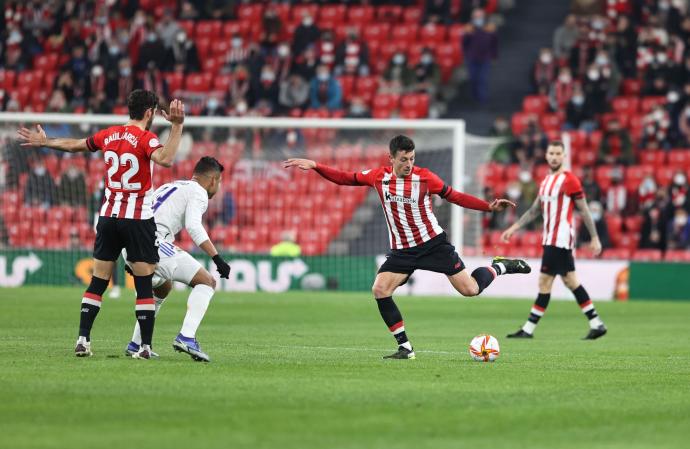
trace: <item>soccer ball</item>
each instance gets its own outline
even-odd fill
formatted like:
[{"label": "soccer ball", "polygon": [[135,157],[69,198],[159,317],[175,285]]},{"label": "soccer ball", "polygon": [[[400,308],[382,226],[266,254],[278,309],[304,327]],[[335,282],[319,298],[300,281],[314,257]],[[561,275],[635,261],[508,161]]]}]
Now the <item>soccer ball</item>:
[{"label": "soccer ball", "polygon": [[498,340],[493,336],[486,334],[482,334],[473,338],[469,346],[469,352],[471,356],[475,361],[484,362],[494,362],[499,356],[500,352]]}]

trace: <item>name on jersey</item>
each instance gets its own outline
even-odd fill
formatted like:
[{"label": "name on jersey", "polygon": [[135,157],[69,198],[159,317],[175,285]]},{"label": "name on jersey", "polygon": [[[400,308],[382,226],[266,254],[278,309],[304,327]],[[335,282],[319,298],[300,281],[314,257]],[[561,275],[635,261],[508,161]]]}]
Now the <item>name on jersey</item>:
[{"label": "name on jersey", "polygon": [[384,198],[386,202],[394,202],[406,204],[413,204],[417,203],[417,199],[415,198],[410,198],[399,195],[392,195],[388,192],[384,192]]},{"label": "name on jersey", "polygon": [[104,146],[107,146],[110,142],[121,140],[125,140],[130,143],[133,147],[137,147],[138,143],[138,139],[134,135],[129,132],[119,133],[121,132],[116,132],[108,136],[104,141]]}]

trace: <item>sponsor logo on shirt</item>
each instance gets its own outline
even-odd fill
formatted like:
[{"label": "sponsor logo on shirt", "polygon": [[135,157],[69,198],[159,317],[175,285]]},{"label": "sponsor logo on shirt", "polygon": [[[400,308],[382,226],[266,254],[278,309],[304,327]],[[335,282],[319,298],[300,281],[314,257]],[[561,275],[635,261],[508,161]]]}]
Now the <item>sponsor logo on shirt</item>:
[{"label": "sponsor logo on shirt", "polygon": [[394,202],[406,204],[416,204],[418,199],[414,198],[410,198],[399,195],[393,195],[388,192],[384,192],[384,198],[386,202]]}]

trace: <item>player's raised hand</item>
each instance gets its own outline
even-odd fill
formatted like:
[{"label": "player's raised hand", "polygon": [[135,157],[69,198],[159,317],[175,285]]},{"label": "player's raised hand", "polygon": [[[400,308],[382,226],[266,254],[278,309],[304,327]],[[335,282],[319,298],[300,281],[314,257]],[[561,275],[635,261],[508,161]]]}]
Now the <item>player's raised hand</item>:
[{"label": "player's raised hand", "polygon": [[40,147],[45,146],[47,142],[47,137],[45,132],[41,126],[37,124],[35,130],[33,130],[23,127],[20,128],[17,132],[20,141],[22,141],[21,146],[25,146]]},{"label": "player's raised hand", "polygon": [[312,160],[296,158],[291,158],[283,162],[283,167],[286,168],[297,167],[303,170],[308,170],[316,168],[316,162]]},{"label": "player's raised hand", "polygon": [[597,237],[592,238],[590,243],[590,247],[594,255],[597,256],[601,254],[602,250],[602,246],[600,240],[597,235]]},{"label": "player's raised hand", "polygon": [[173,124],[183,124],[185,115],[184,110],[184,105],[182,101],[175,99],[171,101],[169,108],[169,113],[162,109],[161,108],[161,113],[166,120]]},{"label": "player's raised hand", "polygon": [[516,204],[511,201],[504,199],[495,199],[490,203],[489,208],[490,208],[492,212],[498,212],[503,210],[509,207],[515,208]]}]

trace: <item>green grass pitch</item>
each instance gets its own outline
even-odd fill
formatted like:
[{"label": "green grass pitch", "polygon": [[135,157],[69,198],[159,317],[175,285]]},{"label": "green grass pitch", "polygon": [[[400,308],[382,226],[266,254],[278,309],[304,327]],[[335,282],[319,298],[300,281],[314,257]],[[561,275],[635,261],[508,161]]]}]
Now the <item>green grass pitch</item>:
[{"label": "green grass pitch", "polygon": [[[199,364],[172,350],[171,342],[179,329],[185,309],[186,292],[175,292],[167,301],[157,322],[154,347],[162,356],[158,361],[139,361],[126,358],[121,352],[130,338],[134,315],[130,291],[120,300],[105,300],[92,335],[94,357],[80,360],[72,356],[82,290],[66,288],[0,289],[1,333],[0,360],[0,448],[198,448],[430,448],[687,448],[690,443],[690,302],[597,303],[598,310],[611,331],[601,341],[580,341],[588,327],[575,302],[553,302],[532,341],[511,341],[504,335],[517,329],[528,314],[530,301],[483,299],[397,297],[418,359],[411,361],[381,360],[396,348],[369,294],[301,293],[280,294],[218,294],[197,336],[213,360],[211,364]],[[486,332],[498,336],[503,354],[491,365],[472,361],[466,351],[471,337]]]}]

